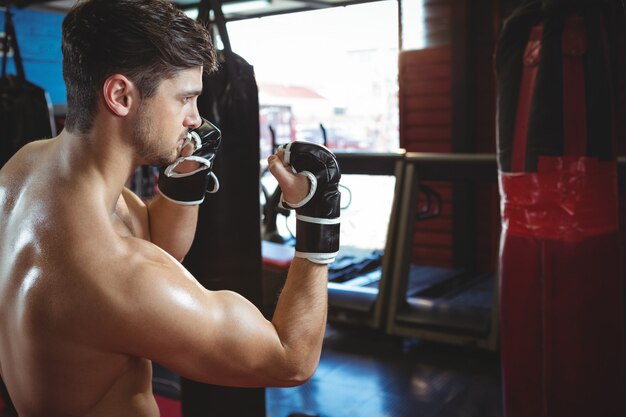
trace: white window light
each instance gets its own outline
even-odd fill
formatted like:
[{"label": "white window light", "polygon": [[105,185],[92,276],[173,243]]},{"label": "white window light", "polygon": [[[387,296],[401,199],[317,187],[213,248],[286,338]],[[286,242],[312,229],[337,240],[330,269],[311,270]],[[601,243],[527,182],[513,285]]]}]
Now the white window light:
[{"label": "white window light", "polygon": [[248,0],[250,1],[230,2],[222,4],[222,10],[224,14],[236,13],[240,12],[247,11],[262,9],[268,7],[270,3],[269,0]]},{"label": "white window light", "polygon": [[[250,0],[248,1],[231,2],[222,4],[222,12],[225,14],[234,14],[242,12],[262,9],[267,7],[271,4],[269,0]],[[197,8],[193,9],[189,9],[184,11],[187,16],[195,20],[198,18],[199,12]]]}]

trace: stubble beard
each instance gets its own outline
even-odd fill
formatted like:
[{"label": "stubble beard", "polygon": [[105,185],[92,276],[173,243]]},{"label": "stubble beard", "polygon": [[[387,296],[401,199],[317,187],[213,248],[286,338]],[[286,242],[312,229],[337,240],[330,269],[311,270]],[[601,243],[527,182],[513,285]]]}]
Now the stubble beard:
[{"label": "stubble beard", "polygon": [[162,166],[169,165],[177,159],[178,153],[176,149],[164,149],[158,146],[166,141],[157,138],[161,136],[150,119],[148,106],[141,102],[138,112],[137,122],[132,133],[132,143],[136,150],[137,154],[145,164],[155,166]]}]

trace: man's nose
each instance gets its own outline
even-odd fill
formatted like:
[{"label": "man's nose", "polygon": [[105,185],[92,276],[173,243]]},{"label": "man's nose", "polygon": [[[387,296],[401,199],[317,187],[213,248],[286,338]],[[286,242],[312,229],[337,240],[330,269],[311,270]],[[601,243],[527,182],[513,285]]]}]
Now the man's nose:
[{"label": "man's nose", "polygon": [[193,129],[199,127],[202,123],[202,119],[197,108],[197,106],[194,110],[193,114],[189,115],[187,119],[186,120],[186,127]]}]

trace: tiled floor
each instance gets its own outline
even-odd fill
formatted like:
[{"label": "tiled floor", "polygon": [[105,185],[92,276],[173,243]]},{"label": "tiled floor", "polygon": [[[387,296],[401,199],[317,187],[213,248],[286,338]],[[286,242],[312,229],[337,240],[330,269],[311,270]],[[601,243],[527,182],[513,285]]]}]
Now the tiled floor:
[{"label": "tiled floor", "polygon": [[295,388],[267,390],[267,417],[286,417],[291,413],[304,413],[326,417],[502,417],[499,358],[497,354],[478,350],[409,340],[393,339],[367,332],[329,326],[321,362],[317,372],[307,384]]}]

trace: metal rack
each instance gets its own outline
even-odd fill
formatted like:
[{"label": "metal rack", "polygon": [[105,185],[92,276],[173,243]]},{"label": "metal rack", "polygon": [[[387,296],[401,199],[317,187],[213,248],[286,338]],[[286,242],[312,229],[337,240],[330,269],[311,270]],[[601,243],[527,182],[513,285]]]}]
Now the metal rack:
[{"label": "metal rack", "polygon": [[[384,327],[385,316],[387,309],[388,294],[391,278],[393,274],[393,255],[397,241],[396,237],[398,226],[398,213],[402,188],[405,151],[400,151],[396,153],[338,153],[336,156],[343,174],[386,175],[395,177],[395,187],[384,250],[380,268],[349,280],[341,282],[329,282],[328,286],[329,294],[329,321],[360,325],[380,329]],[[372,190],[372,204],[376,204],[376,190]]]},{"label": "metal rack", "polygon": [[[456,186],[471,194],[471,185],[480,182],[493,183],[497,181],[497,167],[495,155],[475,154],[445,154],[407,153],[405,160],[404,180],[393,270],[393,277],[389,295],[389,309],[386,325],[387,333],[398,336],[413,337],[457,344],[470,345],[495,350],[498,345],[498,282],[496,273],[477,274],[472,264],[472,255],[463,248],[454,248],[466,252],[463,257],[454,257],[456,261],[452,268],[443,268],[411,264],[412,231],[415,221],[421,181],[452,181]],[[472,212],[465,207],[454,207],[454,212],[460,214]],[[465,221],[459,221],[463,227],[472,221],[466,217]],[[455,230],[459,216],[454,214]],[[471,241],[474,235],[464,236]],[[462,202],[473,201],[466,198]]]}]

